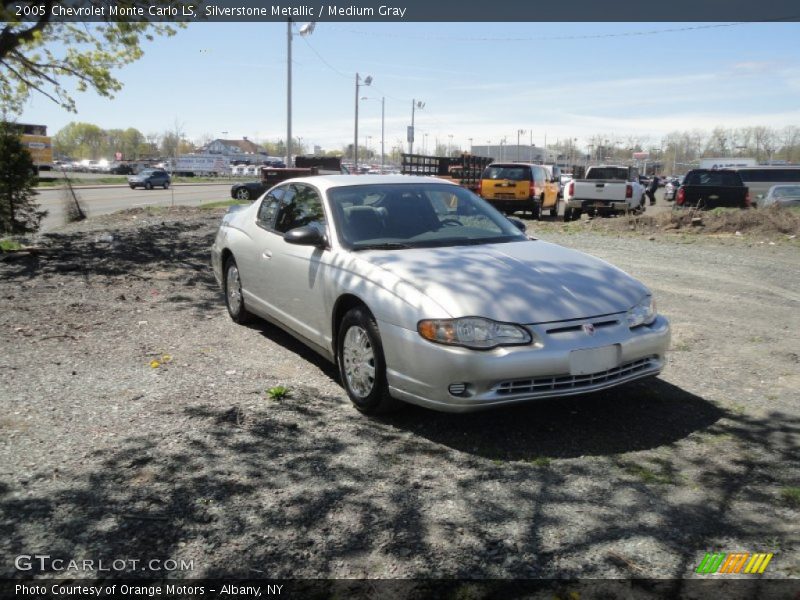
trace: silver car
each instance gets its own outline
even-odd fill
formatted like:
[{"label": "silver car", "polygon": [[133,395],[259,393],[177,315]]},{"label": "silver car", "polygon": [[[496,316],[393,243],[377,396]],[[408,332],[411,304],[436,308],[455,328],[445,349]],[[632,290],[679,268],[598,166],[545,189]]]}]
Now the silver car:
[{"label": "silver car", "polygon": [[423,177],[335,175],[294,179],[273,187],[251,205],[225,215],[212,248],[213,273],[223,289],[229,314],[239,324],[256,315],[279,325],[337,365],[343,385],[355,406],[367,415],[388,411],[403,401],[445,411],[460,412],[601,390],[661,372],[670,338],[669,322],[657,313],[652,294],[644,285],[601,259],[530,237],[474,193],[441,179]]},{"label": "silver car", "polygon": [[777,185],[770,187],[766,195],[762,198],[757,200],[757,206],[760,208],[766,208],[772,206],[780,206],[785,207],[796,206],[800,206],[800,184],[785,184],[783,185]]}]

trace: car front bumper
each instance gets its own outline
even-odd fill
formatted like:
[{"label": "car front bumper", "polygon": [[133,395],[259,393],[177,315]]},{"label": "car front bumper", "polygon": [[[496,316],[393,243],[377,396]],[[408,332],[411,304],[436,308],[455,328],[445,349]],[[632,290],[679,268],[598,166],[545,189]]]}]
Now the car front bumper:
[{"label": "car front bumper", "polygon": [[[666,352],[670,342],[670,330],[668,320],[660,315],[651,325],[629,329],[625,323],[625,314],[604,318],[617,323],[597,328],[592,336],[582,327],[584,321],[568,322],[567,331],[552,333],[555,324],[527,326],[536,336],[536,345],[498,347],[488,351],[479,351],[427,342],[417,332],[379,321],[379,325],[386,361],[389,386],[392,395],[407,402],[446,412],[466,412],[553,397],[576,395],[614,387],[638,379],[656,375],[664,368]],[[573,351],[588,349],[616,353],[616,361],[592,372],[576,369]]]}]

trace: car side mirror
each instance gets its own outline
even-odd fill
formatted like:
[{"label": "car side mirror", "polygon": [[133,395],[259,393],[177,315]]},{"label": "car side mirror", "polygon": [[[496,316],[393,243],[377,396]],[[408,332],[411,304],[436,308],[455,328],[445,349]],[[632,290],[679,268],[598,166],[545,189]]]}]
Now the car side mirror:
[{"label": "car side mirror", "polygon": [[508,220],[516,227],[522,232],[525,233],[526,231],[526,224],[521,220],[514,217],[507,217]]},{"label": "car side mirror", "polygon": [[297,245],[324,247],[327,243],[326,237],[317,227],[306,225],[289,230],[284,234],[284,238],[287,243]]}]

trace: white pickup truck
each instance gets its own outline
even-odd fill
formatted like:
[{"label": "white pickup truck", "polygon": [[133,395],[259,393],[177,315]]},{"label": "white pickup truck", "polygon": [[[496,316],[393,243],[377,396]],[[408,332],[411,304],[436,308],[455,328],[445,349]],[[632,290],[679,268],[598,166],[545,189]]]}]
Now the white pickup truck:
[{"label": "white pickup truck", "polygon": [[565,187],[564,194],[565,207],[564,221],[577,220],[583,212],[602,215],[644,210],[646,187],[640,183],[638,171],[635,167],[604,165],[588,167],[585,178],[570,181]]}]

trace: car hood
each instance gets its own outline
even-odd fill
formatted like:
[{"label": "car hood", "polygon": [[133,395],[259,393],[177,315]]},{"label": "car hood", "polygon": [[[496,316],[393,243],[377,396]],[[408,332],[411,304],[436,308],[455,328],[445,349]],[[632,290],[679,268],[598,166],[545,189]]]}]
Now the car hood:
[{"label": "car hood", "polygon": [[468,246],[381,251],[364,251],[358,253],[362,260],[390,272],[432,299],[452,317],[481,316],[501,321],[532,324],[583,318],[627,311],[649,292],[645,286],[619,269],[597,258],[550,243],[530,240],[522,242]]}]

